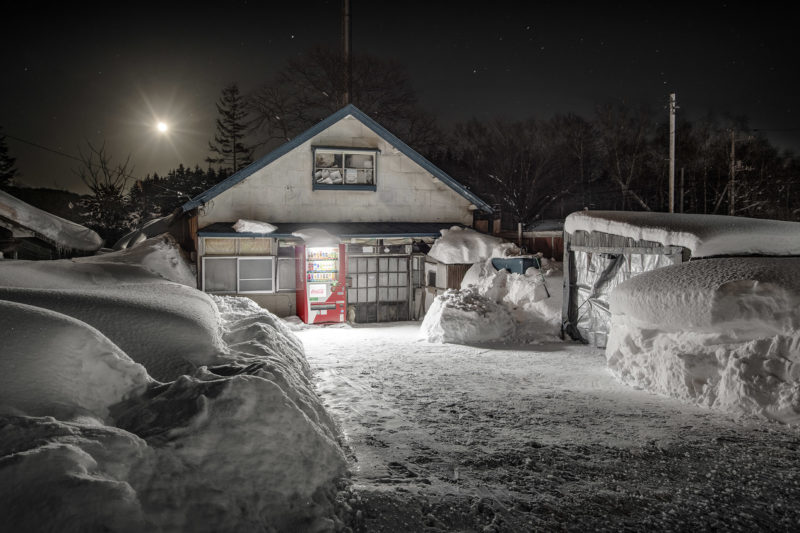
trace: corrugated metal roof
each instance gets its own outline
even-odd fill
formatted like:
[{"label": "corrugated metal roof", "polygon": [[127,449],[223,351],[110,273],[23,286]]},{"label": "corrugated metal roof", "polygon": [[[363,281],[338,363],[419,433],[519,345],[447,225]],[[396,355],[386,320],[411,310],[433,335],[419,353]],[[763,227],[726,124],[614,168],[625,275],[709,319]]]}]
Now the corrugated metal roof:
[{"label": "corrugated metal roof", "polygon": [[183,205],[182,210],[186,212],[200,206],[225,191],[312,138],[346,117],[351,115],[397,149],[445,184],[483,211],[488,213],[492,212],[492,207],[414,150],[397,137],[353,105],[349,104],[299,135],[223,181],[197,196]]},{"label": "corrugated metal roof", "polygon": [[293,233],[304,229],[315,228],[321,228],[333,235],[343,238],[388,238],[411,237],[440,237],[442,229],[448,229],[454,226],[465,227],[459,223],[453,223],[385,222],[309,223],[271,223],[278,228],[273,233],[244,233],[236,232],[233,228],[233,223],[224,223],[218,222],[198,230],[198,235],[202,237],[251,237],[294,238]]}]

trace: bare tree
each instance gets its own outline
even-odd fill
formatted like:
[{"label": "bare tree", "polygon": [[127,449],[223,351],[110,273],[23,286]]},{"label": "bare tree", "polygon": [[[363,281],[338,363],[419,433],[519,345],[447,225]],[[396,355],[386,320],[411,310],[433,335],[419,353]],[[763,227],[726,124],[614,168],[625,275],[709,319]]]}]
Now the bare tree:
[{"label": "bare tree", "polygon": [[[271,82],[262,87],[251,96],[250,103],[254,118],[250,126],[263,138],[261,145],[286,141],[343,107],[346,81],[346,64],[338,50],[316,47],[287,63]],[[353,54],[350,61],[352,76],[350,101],[410,145],[424,151],[439,143],[441,136],[434,119],[419,108],[416,96],[404,68],[396,62],[367,55]]]},{"label": "bare tree", "polygon": [[107,242],[120,236],[126,229],[125,225],[126,217],[125,186],[132,169],[128,169],[130,158],[130,154],[123,163],[113,164],[110,157],[106,152],[105,143],[98,148],[87,141],[88,150],[79,148],[79,154],[82,164],[75,172],[92,193],[82,203],[84,214],[85,223],[105,238]]},{"label": "bare tree", "polygon": [[[652,210],[643,197],[634,190],[637,183],[641,186],[645,178],[653,178],[647,166],[650,150],[650,139],[654,126],[651,114],[644,108],[631,109],[629,106],[608,104],[597,108],[596,121],[600,150],[604,160],[605,172],[610,180],[619,187],[622,198],[622,206],[625,210],[630,199],[645,210]],[[641,188],[648,189],[646,184]]]},{"label": "bare tree", "polygon": [[461,161],[469,181],[475,189],[501,206],[504,211],[511,214],[515,222],[526,222],[537,218],[551,204],[569,193],[569,186],[557,179],[558,175],[555,171],[553,145],[547,128],[541,122],[531,119],[526,121],[512,122],[497,120],[487,123],[473,120],[455,127],[456,158]]}]

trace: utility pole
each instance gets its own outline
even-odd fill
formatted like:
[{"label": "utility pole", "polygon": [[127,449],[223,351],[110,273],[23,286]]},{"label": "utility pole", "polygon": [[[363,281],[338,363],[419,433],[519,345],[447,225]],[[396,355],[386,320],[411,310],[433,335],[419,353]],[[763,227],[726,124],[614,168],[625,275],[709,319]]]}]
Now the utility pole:
[{"label": "utility pole", "polygon": [[669,212],[674,213],[675,185],[675,112],[677,107],[676,104],[676,94],[671,92],[669,101],[670,123],[669,156]]},{"label": "utility pole", "polygon": [[736,170],[735,165],[735,130],[731,128],[731,149],[730,154],[729,185],[729,216],[735,216],[735,174]]},{"label": "utility pole", "polygon": [[343,0],[342,9],[342,47],[344,70],[343,105],[347,105],[351,103],[352,91],[352,71],[350,54],[351,42],[350,15],[350,4],[349,0]]}]

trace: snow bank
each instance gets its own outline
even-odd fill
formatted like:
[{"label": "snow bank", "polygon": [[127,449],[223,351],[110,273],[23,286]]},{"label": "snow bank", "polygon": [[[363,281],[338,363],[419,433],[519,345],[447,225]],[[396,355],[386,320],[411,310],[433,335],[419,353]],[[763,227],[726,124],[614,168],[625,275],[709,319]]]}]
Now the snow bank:
[{"label": "snow bank", "polygon": [[[146,367],[150,376],[162,381],[169,381],[202,365],[214,363],[222,346],[217,309],[209,295],[167,279],[188,281],[190,271],[174,240],[169,235],[150,239],[130,249],[102,255],[71,260],[3,262],[0,266],[0,299],[39,307],[72,317],[97,329],[131,358]],[[30,349],[36,349],[35,338]]]},{"label": "snow bank", "polygon": [[163,233],[146,239],[119,251],[104,254],[73,259],[74,263],[95,264],[101,265],[108,264],[128,264],[140,267],[167,280],[182,284],[193,288],[197,288],[197,280],[189,261],[173,236],[167,233]]},{"label": "snow bank", "polygon": [[685,247],[691,251],[692,257],[705,257],[723,255],[800,255],[800,223],[794,222],[715,215],[613,211],[580,211],[569,215],[565,222],[565,231],[571,234],[577,231],[600,232],[620,235],[634,239],[658,242],[664,245]]},{"label": "snow bank", "polygon": [[514,321],[510,313],[501,305],[489,298],[480,295],[477,290],[471,288],[458,291],[451,289],[436,298],[427,312],[421,326],[421,335],[430,342],[465,344],[498,341],[513,335],[515,328]]},{"label": "snow bank", "polygon": [[0,217],[6,218],[47,238],[57,245],[63,248],[89,252],[93,252],[101,248],[103,242],[101,237],[90,229],[34,207],[12,196],[6,192],[0,190]]},{"label": "snow bank", "polygon": [[503,305],[513,316],[517,324],[517,331],[529,340],[546,335],[555,335],[559,331],[561,319],[563,273],[561,269],[561,263],[541,259],[542,269],[529,268],[524,275],[496,270],[490,260],[474,264],[467,272],[461,284],[462,290],[472,287],[481,295]]},{"label": "snow bank", "polygon": [[237,232],[244,233],[251,233],[268,234],[273,232],[278,228],[270,223],[254,220],[240,219],[233,225],[233,229]]},{"label": "snow bank", "polygon": [[122,250],[133,247],[150,238],[162,235],[168,232],[171,225],[175,223],[182,214],[181,210],[163,217],[152,219],[146,222],[138,228],[126,234],[117,241],[113,246],[113,250]]},{"label": "snow bank", "polygon": [[79,261],[0,262],[0,326],[5,335],[0,347],[0,514],[22,531],[311,531],[334,530],[335,483],[347,471],[340,433],[314,391],[301,343],[281,320],[246,298],[216,298],[166,278],[181,278],[173,240],[159,236],[126,250]]},{"label": "snow bank", "polygon": [[146,518],[136,491],[131,481],[140,465],[146,465],[149,449],[143,440],[123,430],[86,421],[80,422],[66,422],[47,417],[0,416],[0,509],[9,531],[107,532],[134,533],[160,530]]},{"label": "snow bank", "polygon": [[504,242],[499,238],[483,234],[469,228],[463,228],[454,225],[450,230],[441,229],[441,237],[436,240],[427,255],[442,263],[449,264],[465,264],[476,263],[494,257],[503,257],[520,254],[516,245]]},{"label": "snow bank", "polygon": [[607,365],[620,380],[633,386],[728,411],[758,415],[790,423],[800,423],[800,278],[797,274],[800,264],[799,258],[721,258],[690,262],[645,273],[622,284],[611,294],[611,331],[606,351]]},{"label": "snow bank", "polygon": [[35,416],[51,415],[66,418],[78,415],[88,414],[107,420],[109,406],[141,390],[151,381],[142,365],[135,363],[121,350],[97,330],[78,320],[50,310],[0,299],[0,329],[3,333],[3,341],[0,350],[0,410],[12,410]]},{"label": "snow bank", "polygon": [[[169,283],[121,285],[91,290],[79,289],[39,289],[0,287],[0,299],[35,306],[73,317],[97,329],[131,358],[145,367],[150,375],[160,381],[170,381],[185,373],[190,373],[199,366],[215,363],[222,344],[218,331],[219,321],[216,308],[207,294],[181,285]],[[31,339],[33,350],[37,345],[36,339]]]},{"label": "snow bank", "polygon": [[[151,383],[148,389],[125,399],[106,392],[101,398],[91,380],[73,383],[65,393],[68,400],[81,394],[96,401],[95,411],[108,409],[113,428],[87,417],[69,421],[23,416],[0,416],[0,511],[7,517],[18,517],[25,530],[93,531],[318,531],[335,529],[333,505],[336,481],[346,472],[346,460],[338,442],[341,434],[314,392],[300,342],[279,319],[245,298],[217,298],[224,342],[215,366],[204,366],[169,383]],[[103,346],[124,360],[120,351],[98,334],[85,343],[92,354]],[[27,395],[22,385],[6,390],[12,405],[3,399],[6,412]],[[18,363],[2,369],[9,382],[27,383]],[[33,380],[49,372],[37,360],[28,366]],[[4,352],[0,361],[17,361],[28,354]],[[52,412],[51,395],[40,400],[44,412]],[[64,374],[62,364],[52,370],[55,377]],[[70,350],[80,358],[87,351]],[[50,317],[51,311],[33,310]],[[71,331],[68,338],[80,338]]]}]

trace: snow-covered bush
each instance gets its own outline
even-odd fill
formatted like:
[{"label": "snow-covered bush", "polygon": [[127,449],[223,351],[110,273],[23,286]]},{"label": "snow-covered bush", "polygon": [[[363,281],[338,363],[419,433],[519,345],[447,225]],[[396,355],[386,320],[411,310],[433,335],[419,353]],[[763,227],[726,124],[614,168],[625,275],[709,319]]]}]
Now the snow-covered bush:
[{"label": "snow-covered bush", "polygon": [[741,413],[754,414],[791,423],[800,423],[800,275],[800,258],[746,258],[707,259],[664,268],[642,274],[622,284],[610,294],[611,330],[606,352],[608,366],[620,380],[631,385],[714,408]]}]

